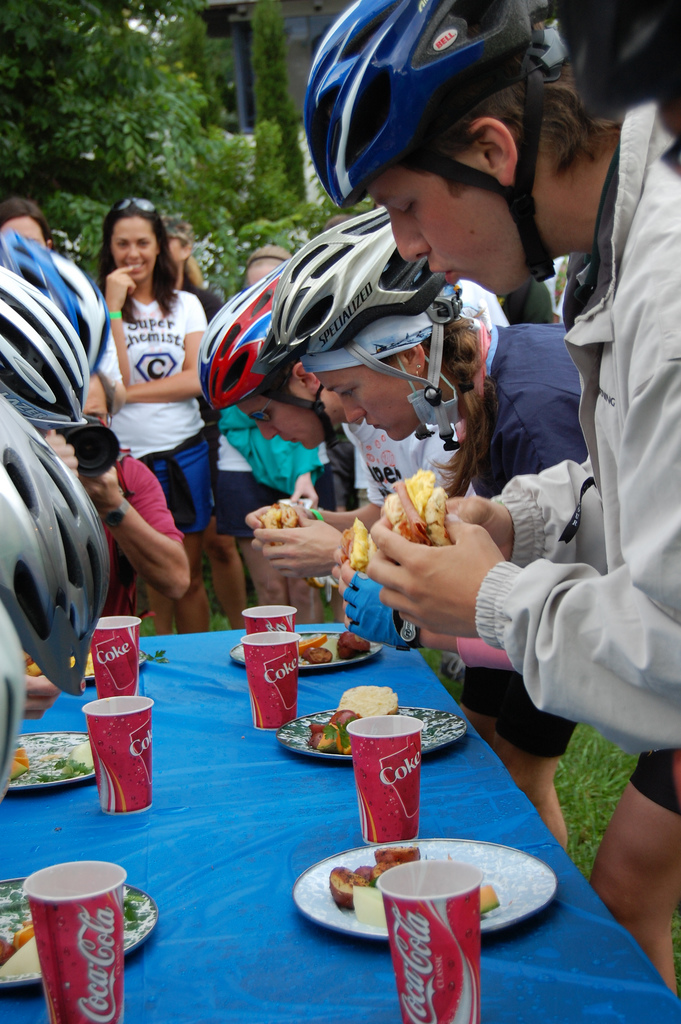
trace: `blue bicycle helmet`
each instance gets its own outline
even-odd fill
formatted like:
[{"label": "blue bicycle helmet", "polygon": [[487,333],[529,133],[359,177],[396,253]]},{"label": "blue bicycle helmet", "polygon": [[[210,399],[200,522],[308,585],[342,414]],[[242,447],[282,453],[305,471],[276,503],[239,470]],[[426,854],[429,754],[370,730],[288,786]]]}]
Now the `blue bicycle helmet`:
[{"label": "blue bicycle helmet", "polygon": [[0,265],[13,272],[38,289],[55,303],[68,318],[78,334],[87,355],[90,371],[96,369],[109,337],[109,319],[104,299],[97,285],[75,263],[32,240],[27,239],[13,231],[0,232]]},{"label": "blue bicycle helmet", "polygon": [[[506,199],[519,231],[531,273],[540,281],[553,274],[553,266],[539,237],[534,220],[533,184],[543,105],[543,83],[559,77],[567,52],[555,30],[533,30],[533,25],[547,13],[547,0],[443,0],[420,4],[410,0],[359,0],[334,24],[322,42],[310,74],[305,103],[305,127],[314,166],[326,191],[339,206],[353,205],[362,196],[370,182],[399,161],[465,184],[496,191]],[[423,147],[490,95],[523,80],[527,85],[524,139],[520,146],[515,186],[502,187],[495,178]],[[510,57],[525,54],[516,77],[508,77],[505,65]]]}]

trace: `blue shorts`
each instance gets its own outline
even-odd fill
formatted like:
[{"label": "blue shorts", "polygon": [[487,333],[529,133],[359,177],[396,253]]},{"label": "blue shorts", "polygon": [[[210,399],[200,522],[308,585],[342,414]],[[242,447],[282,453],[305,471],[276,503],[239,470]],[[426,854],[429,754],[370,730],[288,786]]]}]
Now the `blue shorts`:
[{"label": "blue shorts", "polygon": [[[291,496],[256,481],[252,472],[219,471],[216,500],[216,510],[217,532],[235,537],[249,538],[253,537],[253,531],[245,523],[245,516],[254,510]],[[333,473],[328,463],[315,483],[315,488],[318,494],[320,507],[330,511],[335,510],[335,501]]]},{"label": "blue shorts", "polygon": [[208,443],[203,439],[199,444],[178,453],[174,457],[185,476],[194,505],[196,515],[192,523],[177,522],[176,511],[173,507],[169,484],[169,478],[166,460],[162,458],[153,459],[153,471],[160,483],[165,495],[170,510],[176,520],[176,525],[185,534],[203,531],[208,525],[213,511],[213,499],[211,486]]}]

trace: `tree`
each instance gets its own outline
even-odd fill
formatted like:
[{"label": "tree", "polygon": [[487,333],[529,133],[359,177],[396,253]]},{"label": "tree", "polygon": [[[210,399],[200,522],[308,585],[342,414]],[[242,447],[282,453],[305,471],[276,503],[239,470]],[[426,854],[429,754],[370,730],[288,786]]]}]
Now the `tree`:
[{"label": "tree", "polygon": [[267,121],[276,123],[281,131],[280,157],[284,167],[289,188],[300,200],[304,200],[305,190],[302,154],[298,138],[299,117],[288,91],[288,77],[286,63],[286,44],[283,19],[279,0],[257,0],[252,21],[253,40],[252,45],[252,61],[255,79],[254,87],[256,111],[256,123]]}]

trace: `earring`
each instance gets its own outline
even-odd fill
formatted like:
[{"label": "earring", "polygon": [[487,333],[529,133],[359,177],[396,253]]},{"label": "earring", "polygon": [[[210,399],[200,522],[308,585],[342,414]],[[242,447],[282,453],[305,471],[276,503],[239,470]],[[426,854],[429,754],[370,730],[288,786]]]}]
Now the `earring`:
[{"label": "earring", "polygon": [[421,364],[416,364],[416,370],[419,371],[420,371],[421,367]]}]

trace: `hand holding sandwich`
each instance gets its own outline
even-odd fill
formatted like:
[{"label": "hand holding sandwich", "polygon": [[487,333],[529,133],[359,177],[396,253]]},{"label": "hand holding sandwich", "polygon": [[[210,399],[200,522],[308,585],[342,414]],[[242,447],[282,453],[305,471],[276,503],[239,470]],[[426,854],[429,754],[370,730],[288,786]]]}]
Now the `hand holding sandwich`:
[{"label": "hand holding sandwich", "polygon": [[[445,521],[444,525],[450,544],[439,549],[409,542],[390,528],[389,521],[384,517],[372,528],[372,536],[378,549],[367,570],[369,576],[383,587],[380,597],[383,604],[398,611],[400,615],[422,629],[435,633],[457,636],[476,636],[475,617],[477,595],[483,580],[493,566],[504,560],[504,556],[485,526],[462,521]],[[422,632],[421,643],[428,646],[433,640]],[[463,501],[457,501],[458,515],[469,511],[462,507]],[[470,511],[477,516],[481,515],[481,507],[476,505]],[[501,505],[502,515],[510,517]],[[498,521],[493,517],[490,526]],[[475,503],[479,499],[467,499]]]}]

